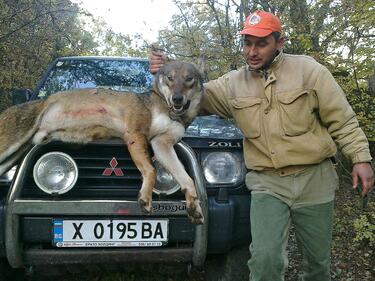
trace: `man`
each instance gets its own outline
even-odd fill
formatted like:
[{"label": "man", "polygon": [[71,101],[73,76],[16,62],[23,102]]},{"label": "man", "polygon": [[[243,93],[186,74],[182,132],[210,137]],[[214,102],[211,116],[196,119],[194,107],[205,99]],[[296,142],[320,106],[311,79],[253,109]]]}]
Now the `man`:
[{"label": "man", "polygon": [[[300,280],[309,281],[321,281],[330,280],[330,257],[334,193],[338,186],[338,178],[331,159],[336,154],[336,143],[353,164],[353,187],[357,189],[360,181],[363,186],[363,195],[368,194],[374,183],[374,175],[369,163],[371,159],[367,139],[359,126],[356,118],[342,91],[328,70],[310,57],[283,54],[284,39],[281,35],[281,24],[279,19],[271,13],[257,11],[249,16],[241,33],[243,37],[243,54],[248,65],[205,84],[205,95],[202,106],[205,111],[227,118],[233,118],[244,135],[244,155],[247,167],[250,171],[246,178],[246,184],[252,192],[251,213],[251,226],[252,242],[250,246],[251,258],[248,263],[251,281],[275,281],[284,280],[283,276],[287,265],[287,257],[285,251],[289,227],[293,223],[298,244],[303,256],[303,273]],[[153,52],[150,58],[150,71],[155,73],[164,62],[165,58],[161,53]]]}]

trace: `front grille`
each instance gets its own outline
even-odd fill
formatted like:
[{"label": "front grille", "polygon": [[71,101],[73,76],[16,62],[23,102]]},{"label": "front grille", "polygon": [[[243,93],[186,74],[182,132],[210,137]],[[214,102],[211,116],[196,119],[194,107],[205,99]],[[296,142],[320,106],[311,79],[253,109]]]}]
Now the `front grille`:
[{"label": "front grille", "polygon": [[[41,147],[32,157],[32,161],[28,164],[26,176],[21,195],[22,198],[40,198],[53,197],[50,195],[46,194],[38,188],[33,178],[33,168],[35,163],[43,154],[54,151],[64,152],[71,156],[76,162],[78,167],[79,175],[77,182],[73,189],[67,193],[59,196],[59,198],[70,199],[129,199],[134,200],[137,196],[142,183],[141,175],[131,158],[126,146],[119,140],[112,140],[107,142],[102,142],[90,143],[85,145],[69,144],[58,142],[54,142]],[[109,176],[102,175],[106,168],[111,168],[110,162],[114,156],[119,164],[114,168],[119,168],[123,172],[123,176],[117,176],[114,172]],[[172,195],[167,198],[181,199],[184,197],[180,191]],[[166,199],[162,196],[154,195],[155,199]]]}]

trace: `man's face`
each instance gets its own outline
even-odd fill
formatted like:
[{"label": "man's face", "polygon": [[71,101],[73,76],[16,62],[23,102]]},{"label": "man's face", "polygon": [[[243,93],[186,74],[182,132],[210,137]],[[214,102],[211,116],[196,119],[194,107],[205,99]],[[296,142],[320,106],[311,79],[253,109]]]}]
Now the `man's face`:
[{"label": "man's face", "polygon": [[281,37],[276,41],[275,37],[271,34],[266,37],[257,37],[249,35],[245,35],[244,39],[243,54],[246,61],[250,68],[256,70],[260,69],[264,66],[268,64],[274,57],[276,51],[281,49],[284,41]]}]

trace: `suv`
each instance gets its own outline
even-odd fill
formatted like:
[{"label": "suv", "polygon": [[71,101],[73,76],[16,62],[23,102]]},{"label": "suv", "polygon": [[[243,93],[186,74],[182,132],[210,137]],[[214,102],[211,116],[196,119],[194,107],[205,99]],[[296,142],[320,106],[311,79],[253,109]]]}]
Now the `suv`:
[{"label": "suv", "polygon": [[[243,182],[246,172],[242,152],[242,133],[228,121],[212,116],[196,117],[188,128],[182,141],[176,144],[175,148],[189,175],[194,179],[205,218],[204,225],[192,225],[188,219],[183,195],[173,177],[156,163],[157,181],[153,196],[153,210],[151,215],[144,215],[137,204],[137,195],[141,185],[141,176],[122,141],[118,139],[98,141],[83,145],[55,142],[35,146],[25,154],[19,164],[0,177],[0,257],[3,263],[7,261],[12,268],[32,268],[47,264],[54,265],[77,263],[177,262],[203,267],[208,255],[212,256],[212,262],[206,263],[208,273],[212,267],[211,277],[223,269],[230,275],[230,260],[238,266],[239,261],[232,258],[239,246],[247,247],[250,241],[249,211],[250,195]],[[130,91],[142,94],[152,87],[153,76],[148,72],[148,61],[143,59],[104,57],[64,57],[57,59],[51,64],[34,91],[26,91],[25,100],[43,99],[56,92],[76,88],[87,88],[102,87],[120,91]],[[37,169],[46,169],[47,178],[38,178]],[[73,177],[77,178],[75,184],[69,187]],[[69,167],[77,168],[66,173]],[[62,191],[55,189],[58,183]],[[240,280],[229,276],[228,280]],[[238,274],[238,269],[234,270],[233,274]],[[19,95],[15,100],[20,103]]]}]

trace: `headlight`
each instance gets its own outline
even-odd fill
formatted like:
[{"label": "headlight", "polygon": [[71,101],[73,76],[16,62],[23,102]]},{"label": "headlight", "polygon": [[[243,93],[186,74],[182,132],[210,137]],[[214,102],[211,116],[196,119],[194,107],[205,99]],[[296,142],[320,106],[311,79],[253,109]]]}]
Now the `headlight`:
[{"label": "headlight", "polygon": [[36,163],[34,167],[33,174],[34,179],[38,187],[43,191],[49,194],[63,194],[69,191],[75,184],[77,180],[78,176],[78,169],[76,164],[74,160],[68,155],[64,153],[60,152],[51,152],[42,156]]},{"label": "headlight", "polygon": [[154,188],[153,191],[157,194],[163,194],[168,195],[173,193],[180,189],[180,186],[171,174],[164,169],[164,168],[157,160],[153,159],[153,163],[157,173],[156,183]]},{"label": "headlight", "polygon": [[233,153],[227,152],[212,152],[202,156],[202,163],[204,176],[208,183],[213,184],[235,184],[243,180],[244,176],[244,166],[242,161],[239,156]]}]

